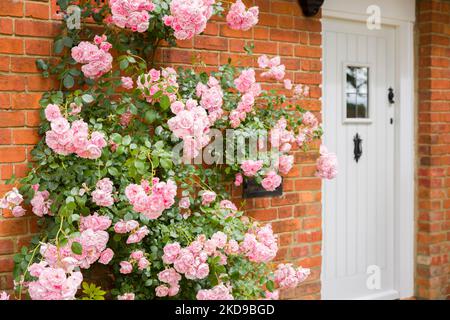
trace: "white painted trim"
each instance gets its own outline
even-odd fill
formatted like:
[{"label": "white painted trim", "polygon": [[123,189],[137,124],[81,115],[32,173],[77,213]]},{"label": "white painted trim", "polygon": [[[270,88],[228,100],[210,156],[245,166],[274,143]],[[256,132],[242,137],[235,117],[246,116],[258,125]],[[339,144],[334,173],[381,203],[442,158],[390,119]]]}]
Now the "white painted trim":
[{"label": "white painted trim", "polygon": [[386,24],[385,19],[393,19],[397,21],[414,22],[415,20],[415,0],[325,0],[322,11],[322,16],[328,16],[332,12],[340,16],[348,14],[353,14],[364,18],[365,21],[368,16],[367,9],[369,6],[376,5],[381,9],[382,24]]},{"label": "white painted trim", "polygon": [[[408,16],[400,16],[396,18],[383,18],[381,22],[395,27],[396,55],[396,85],[395,146],[395,184],[394,188],[395,210],[395,230],[394,234],[395,270],[395,289],[398,293],[398,298],[408,298],[414,296],[414,261],[415,239],[414,189],[415,183],[414,175],[415,163],[415,145],[414,116],[415,112],[414,95],[414,23],[415,19],[411,12],[415,13],[415,3],[411,0],[402,0],[407,12],[409,12]],[[351,9],[355,2],[350,0],[339,0],[339,10],[333,10],[334,6],[326,5],[335,2],[327,0],[322,11],[323,18],[329,18],[349,20],[364,22],[368,16],[364,13],[344,12],[342,8]],[[383,2],[387,12],[387,3],[383,0],[359,0],[359,2],[374,4],[374,2]],[[398,1],[388,0],[391,4]]]}]

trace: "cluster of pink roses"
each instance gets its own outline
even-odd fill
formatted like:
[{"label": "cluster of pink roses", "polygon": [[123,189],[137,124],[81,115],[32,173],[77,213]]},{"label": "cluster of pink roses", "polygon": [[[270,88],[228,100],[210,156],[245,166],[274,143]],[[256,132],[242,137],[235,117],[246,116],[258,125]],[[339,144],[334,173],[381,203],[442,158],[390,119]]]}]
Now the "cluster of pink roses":
[{"label": "cluster of pink roses", "polygon": [[310,269],[300,267],[294,268],[292,264],[279,264],[276,269],[274,273],[274,278],[275,282],[279,287],[283,289],[288,288],[294,288],[307,279],[310,274]]},{"label": "cluster of pink roses", "polygon": [[255,262],[268,262],[272,260],[276,255],[278,250],[277,237],[273,233],[271,225],[268,224],[262,227],[257,227],[253,230],[246,233],[243,241],[240,245],[240,251],[248,257],[250,261]]},{"label": "cluster of pink roses", "polygon": [[215,3],[215,0],[172,0],[170,7],[170,11],[171,15],[163,17],[163,20],[166,26],[170,26],[174,31],[175,38],[182,40],[190,39],[195,35],[200,34],[206,28],[207,22],[212,15],[213,11],[212,5]]},{"label": "cluster of pink roses", "polygon": [[199,290],[196,296],[197,300],[234,300],[234,297],[232,295],[232,290],[231,286],[228,286],[222,283],[218,285],[217,285],[211,289],[205,289]]},{"label": "cluster of pink roses", "polygon": [[265,68],[269,68],[269,70],[262,73],[261,76],[267,78],[273,78],[279,81],[283,80],[285,76],[285,69],[286,69],[285,65],[281,64],[281,60],[279,56],[274,57],[270,59],[265,55],[263,55],[258,58],[258,63],[259,67],[265,69]]},{"label": "cluster of pink roses", "polygon": [[67,155],[74,153],[83,158],[96,159],[100,157],[102,153],[102,150],[107,144],[103,133],[96,131],[92,132],[89,138],[89,129],[87,123],[82,120],[77,120],[70,124],[61,114],[59,106],[50,103],[45,110],[46,119],[51,122],[51,130],[46,132],[46,143],[55,152],[62,155]]},{"label": "cluster of pink roses", "polygon": [[[59,248],[51,244],[42,244],[40,252],[49,266],[54,267],[62,267],[66,268],[78,266],[81,268],[87,269],[98,260],[101,264],[108,264],[113,256],[112,249],[106,248],[109,238],[109,234],[105,231],[111,225],[111,221],[108,217],[96,214],[80,218],[80,236],[69,240],[68,244]],[[75,242],[79,243],[82,248],[81,254],[77,254],[72,251],[72,244]]]},{"label": "cluster of pink roses", "polygon": [[177,186],[171,179],[166,182],[160,182],[158,178],[154,178],[151,185],[149,181],[143,180],[140,185],[132,184],[126,187],[125,194],[128,199],[133,206],[133,209],[150,219],[156,219],[161,216],[161,215],[165,209],[169,209],[174,203],[177,190]]},{"label": "cluster of pink roses", "polygon": [[78,63],[84,64],[81,69],[86,78],[97,79],[111,70],[113,58],[109,51],[113,47],[107,40],[106,35],[102,36],[95,36],[94,40],[94,44],[84,41],[80,42],[77,46],[73,47],[71,51],[72,58]]},{"label": "cluster of pink roses", "polygon": [[287,122],[285,118],[281,118],[271,130],[269,134],[270,134],[270,143],[272,148],[276,148],[280,150],[280,151],[284,153],[288,153],[291,149],[292,145],[295,141],[295,135],[293,131],[287,129]]},{"label": "cluster of pink roses", "polygon": [[256,77],[255,70],[251,68],[242,70],[242,71],[239,77],[234,80],[235,85],[237,90],[242,94],[241,98],[236,109],[231,112],[229,116],[232,129],[233,128],[237,128],[240,124],[240,123],[246,119],[247,113],[251,112],[255,103],[255,99],[261,94],[261,88],[260,84],[256,83]]},{"label": "cluster of pink roses", "polygon": [[338,171],[337,172],[338,161],[336,155],[333,153],[328,152],[327,148],[325,146],[321,146],[320,148],[320,152],[321,156],[319,158],[317,162],[317,175],[322,178],[332,180],[330,179],[334,179],[337,175]]},{"label": "cluster of pink roses", "polygon": [[[180,244],[175,242],[175,243],[168,244],[163,248],[164,254],[162,258],[165,264],[172,265],[174,269],[169,269],[173,275],[170,279],[181,279],[178,275],[173,274],[173,272],[183,274],[188,279],[194,280],[197,279],[205,279],[209,274],[210,270],[207,261],[210,256],[219,257],[220,264],[225,265],[227,262],[227,255],[239,253],[239,245],[235,240],[231,239],[229,241],[226,234],[220,231],[213,234],[211,238],[207,239],[205,235],[201,235],[186,248],[181,248]],[[162,281],[170,284],[170,282],[159,279]]]},{"label": "cluster of pink roses", "polygon": [[[27,284],[30,297],[34,300],[73,300],[78,289],[83,279],[82,273],[73,271],[75,267],[87,269],[96,261],[105,264],[110,262],[114,254],[111,249],[106,248],[109,237],[108,232],[104,231],[111,225],[111,221],[108,217],[95,215],[80,218],[80,236],[69,240],[68,244],[59,248],[51,244],[41,244],[40,253],[45,260],[31,265],[28,270],[31,276],[35,277],[38,279]],[[72,251],[72,246],[74,242],[80,243],[82,249],[81,254],[77,254]]]},{"label": "cluster of pink roses", "polygon": [[26,211],[25,210],[21,205],[23,201],[23,197],[20,193],[17,188],[14,187],[11,191],[7,192],[4,196],[0,201],[0,209],[8,209],[12,211],[12,215],[15,217],[20,217],[24,215],[25,215]]},{"label": "cluster of pink roses", "polygon": [[92,193],[92,198],[93,202],[100,206],[108,207],[114,204],[114,198],[112,197],[113,185],[112,181],[108,178],[106,178],[99,180],[96,184],[96,188]]},{"label": "cluster of pink roses", "polygon": [[161,272],[157,275],[159,280],[165,284],[157,286],[155,289],[156,296],[161,297],[165,297],[167,296],[171,297],[177,295],[180,289],[179,282],[181,279],[181,275],[173,268],[169,268]]},{"label": "cluster of pink roses", "polygon": [[114,231],[119,234],[131,233],[127,239],[126,243],[129,244],[137,243],[141,242],[144,237],[149,234],[149,230],[148,230],[147,226],[144,226],[140,227],[138,222],[134,220],[125,221],[121,220],[114,225]]},{"label": "cluster of pink roses", "polygon": [[135,32],[144,32],[148,29],[149,25],[149,21],[150,17],[149,12],[154,10],[155,6],[151,1],[147,0],[135,0],[131,1],[127,0],[110,0],[109,3],[111,10],[112,15],[111,19],[113,23],[117,26],[121,28],[128,28]]},{"label": "cluster of pink roses", "polygon": [[[282,181],[282,178],[273,170],[266,171],[268,172],[263,176],[265,177],[262,181],[262,185],[265,190],[269,191],[273,191],[278,188]],[[252,177],[256,175],[263,167],[263,160],[245,160],[241,165],[244,175],[248,177]],[[292,167],[293,157],[289,156],[282,156],[278,158],[278,167],[281,173],[285,173],[289,172]],[[238,186],[244,181],[242,175],[236,175],[235,185]]]},{"label": "cluster of pink roses", "polygon": [[213,77],[210,77],[207,86],[201,82],[199,82],[196,88],[196,95],[201,98],[200,102],[200,106],[201,106],[208,111],[210,123],[211,125],[215,123],[223,114],[222,106],[223,104],[223,92],[221,87],[217,79]]},{"label": "cluster of pink roses", "polygon": [[192,99],[188,99],[185,104],[180,101],[178,101],[172,104],[171,109],[175,116],[168,120],[169,129],[172,131],[175,136],[182,139],[184,143],[183,147],[184,159],[192,159],[198,156],[203,147],[204,147],[209,143],[210,139],[209,132],[211,123],[206,110],[202,107],[197,105],[197,101]]},{"label": "cluster of pink roses", "polygon": [[68,271],[62,268],[48,266],[44,261],[38,264],[36,263],[30,266],[29,271],[31,276],[37,277],[37,281],[32,281],[28,283],[28,291],[32,300],[74,300],[76,293],[80,286],[83,280],[83,277],[81,272]]},{"label": "cluster of pink roses", "polygon": [[38,216],[41,217],[45,215],[51,215],[50,208],[52,202],[49,198],[50,193],[46,190],[43,191],[39,191],[39,184],[36,184],[32,186],[32,188],[35,192],[34,196],[30,202],[30,203],[32,207],[32,212]]},{"label": "cluster of pink roses", "polygon": [[137,264],[138,270],[143,270],[147,269],[150,265],[150,264],[149,260],[145,257],[145,252],[141,250],[136,250],[136,251],[131,252],[129,261],[121,261],[120,264],[120,273],[124,274],[128,274],[132,272],[133,270],[133,265]]},{"label": "cluster of pink roses", "polygon": [[137,84],[137,88],[141,90],[148,103],[153,103],[158,102],[161,98],[154,98],[155,94],[161,91],[163,95],[167,96],[172,103],[176,100],[177,96],[176,94],[176,90],[179,86],[177,82],[177,73],[172,67],[167,67],[160,70],[152,69],[146,74],[143,74],[139,76],[136,82]]},{"label": "cluster of pink roses", "polygon": [[226,18],[228,26],[232,29],[239,30],[247,31],[248,30],[258,23],[259,8],[257,6],[251,7],[247,11],[245,5],[241,0],[237,0],[234,4],[232,4]]}]

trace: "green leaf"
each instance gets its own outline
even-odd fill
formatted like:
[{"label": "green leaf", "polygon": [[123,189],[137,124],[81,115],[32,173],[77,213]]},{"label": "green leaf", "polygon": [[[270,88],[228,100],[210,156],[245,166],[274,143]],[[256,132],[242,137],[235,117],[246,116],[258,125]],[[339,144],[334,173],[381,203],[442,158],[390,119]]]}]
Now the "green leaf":
[{"label": "green leaf", "polygon": [[163,110],[167,110],[170,106],[170,100],[168,96],[164,95],[163,95],[160,100],[160,105]]},{"label": "green leaf", "polygon": [[78,242],[73,242],[71,246],[71,248],[72,252],[78,255],[81,255],[82,253],[82,245]]},{"label": "green leaf", "polygon": [[148,110],[145,114],[145,120],[150,124],[154,122],[158,116],[158,113],[154,110]]},{"label": "green leaf", "polygon": [[54,46],[54,51],[56,54],[60,54],[64,48],[64,44],[63,39],[59,39],[55,41]]},{"label": "green leaf", "polygon": [[84,94],[82,97],[82,100],[86,103],[92,103],[94,101],[94,97],[92,95],[88,94]]},{"label": "green leaf", "polygon": [[132,139],[131,138],[128,134],[127,136],[123,137],[122,140],[122,144],[126,146],[128,146],[131,142]]},{"label": "green leaf", "polygon": [[108,169],[108,173],[112,175],[113,176],[118,176],[119,174],[118,168],[117,170],[115,167],[111,167],[109,168]]},{"label": "green leaf", "polygon": [[36,62],[37,67],[41,70],[48,70],[48,64],[41,59],[37,59]]},{"label": "green leaf", "polygon": [[119,65],[121,70],[122,70],[126,69],[129,65],[129,61],[126,59],[124,59],[120,61]]},{"label": "green leaf", "polygon": [[64,77],[63,83],[65,88],[69,89],[73,87],[74,85],[74,79],[72,75],[68,74]]}]

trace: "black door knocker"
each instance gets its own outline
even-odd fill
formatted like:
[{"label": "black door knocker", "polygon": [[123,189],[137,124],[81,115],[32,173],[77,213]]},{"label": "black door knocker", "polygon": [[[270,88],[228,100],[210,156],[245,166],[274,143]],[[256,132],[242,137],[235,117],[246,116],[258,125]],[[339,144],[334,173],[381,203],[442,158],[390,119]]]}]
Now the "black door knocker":
[{"label": "black door knocker", "polygon": [[363,152],[362,149],[362,140],[358,133],[357,133],[354,138],[353,140],[354,142],[354,158],[357,163],[358,163],[360,158],[361,158]]},{"label": "black door knocker", "polygon": [[395,96],[394,91],[392,87],[391,87],[387,90],[389,91],[388,95],[388,99],[390,104],[395,104],[395,99],[394,101]]}]

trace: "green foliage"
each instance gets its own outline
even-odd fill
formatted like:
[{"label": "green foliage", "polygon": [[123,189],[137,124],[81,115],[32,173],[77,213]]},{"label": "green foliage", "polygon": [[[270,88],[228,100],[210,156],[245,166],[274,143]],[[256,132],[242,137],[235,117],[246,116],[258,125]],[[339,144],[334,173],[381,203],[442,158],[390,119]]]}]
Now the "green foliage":
[{"label": "green foliage", "polygon": [[101,287],[97,287],[94,283],[88,284],[87,282],[83,282],[82,285],[82,293],[84,294],[81,299],[82,300],[105,300],[105,296],[106,292],[101,289]]},{"label": "green foliage", "polygon": [[[49,190],[52,202],[51,209],[52,215],[38,219],[42,232],[32,240],[32,249],[24,248],[14,258],[15,263],[14,276],[18,282],[23,275],[25,281],[34,280],[26,271],[29,265],[42,259],[39,253],[40,242],[62,246],[79,235],[80,218],[96,212],[112,219],[113,224],[120,220],[137,220],[148,227],[149,233],[140,244],[126,244],[127,235],[116,234],[111,227],[108,246],[116,253],[107,271],[114,275],[114,289],[110,292],[113,296],[133,291],[138,299],[155,299],[155,288],[160,284],[157,274],[166,268],[161,259],[165,244],[175,242],[187,247],[198,235],[210,236],[219,230],[239,242],[252,225],[240,211],[231,216],[228,211],[219,207],[219,200],[230,199],[225,187],[239,170],[238,164],[205,167],[201,165],[175,164],[172,158],[172,149],[181,142],[169,130],[167,122],[173,115],[170,110],[171,101],[161,90],[152,97],[159,102],[151,103],[144,99],[143,92],[138,89],[124,91],[121,87],[121,76],[130,76],[135,80],[152,66],[157,48],[163,39],[170,45],[176,45],[172,30],[163,24],[162,17],[169,13],[169,0],[152,0],[155,5],[148,32],[138,33],[105,25],[103,21],[110,9],[100,1],[81,1],[82,21],[92,17],[96,25],[83,24],[82,30],[65,28],[54,42],[54,53],[61,57],[55,64],[40,59],[35,62],[45,77],[54,76],[60,81],[59,89],[44,94],[40,102],[42,119],[40,133],[44,135],[51,127],[42,112],[49,103],[60,105],[63,115],[71,122],[80,118],[89,124],[89,129],[103,132],[108,139],[109,145],[103,149],[102,156],[96,160],[84,159],[72,154],[65,156],[56,154],[46,145],[44,136],[32,152],[34,166],[29,175],[20,180],[20,190],[28,204],[33,195],[32,185],[39,184],[41,190]],[[209,259],[210,277],[199,282],[182,278],[179,299],[194,299],[198,289],[212,287],[220,281],[232,283],[234,297],[238,299],[261,298],[266,287],[271,292],[274,288],[268,265],[253,263],[241,255],[229,256],[227,266],[220,265],[217,257]],[[187,219],[180,210],[177,203],[156,220],[151,220],[134,211],[124,195],[125,188],[132,183],[139,183],[144,179],[150,180],[155,177],[174,180],[183,196],[191,199],[190,215]],[[114,69],[96,81],[85,78],[70,54],[70,49],[84,39],[92,40],[98,26],[102,26],[117,55]],[[240,134],[247,137],[259,130],[271,128],[280,117],[285,117],[293,129],[302,123],[298,114],[305,111],[298,106],[285,105],[287,98],[274,92],[265,92],[258,99],[255,114],[242,122]],[[224,93],[224,111],[229,112],[235,109],[239,99],[233,82],[241,70],[230,62],[211,74],[219,80]],[[167,88],[181,99],[197,98],[195,88],[199,82],[207,83],[209,75],[189,69],[178,69],[179,89]],[[91,194],[98,180],[110,178],[115,188],[115,204],[110,207],[98,207],[92,200]],[[140,249],[149,254],[150,267],[124,276],[119,271],[119,262],[128,259],[131,252]],[[106,293],[94,284],[82,284],[83,300],[103,300]],[[197,192],[204,189],[214,190],[218,195],[217,201],[210,206],[203,206]],[[224,117],[214,125],[218,130],[225,130],[230,126]],[[75,241],[71,243],[72,253],[79,255],[83,250],[81,244]],[[63,12],[76,0],[57,0]],[[70,115],[72,103],[83,106],[80,115]],[[132,115],[129,123],[124,125],[121,118],[128,114]],[[214,7],[215,13],[221,14],[222,9],[219,3]],[[250,44],[244,48],[251,55],[254,45]],[[270,154],[263,160],[270,161]]]}]

